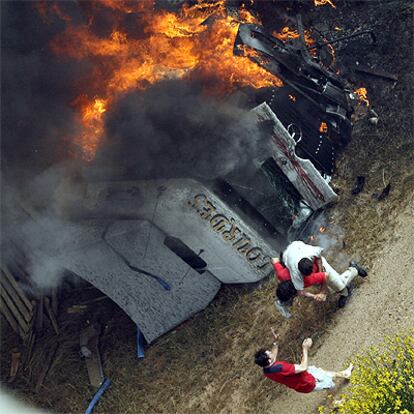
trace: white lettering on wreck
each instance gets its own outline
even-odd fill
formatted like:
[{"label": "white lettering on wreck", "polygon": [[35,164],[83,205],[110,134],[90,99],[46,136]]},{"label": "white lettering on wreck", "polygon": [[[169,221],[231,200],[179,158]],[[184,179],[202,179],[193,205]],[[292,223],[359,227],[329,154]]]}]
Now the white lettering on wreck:
[{"label": "white lettering on wreck", "polygon": [[257,268],[264,271],[270,263],[270,256],[265,254],[261,248],[254,245],[251,238],[243,232],[237,224],[234,218],[229,218],[225,215],[217,211],[216,206],[209,200],[205,194],[198,194],[193,197],[193,199],[188,201],[188,205],[195,209],[201,218],[209,223],[211,229],[215,232],[221,235],[226,242],[230,242],[233,248],[246,259],[248,263],[252,264]]}]

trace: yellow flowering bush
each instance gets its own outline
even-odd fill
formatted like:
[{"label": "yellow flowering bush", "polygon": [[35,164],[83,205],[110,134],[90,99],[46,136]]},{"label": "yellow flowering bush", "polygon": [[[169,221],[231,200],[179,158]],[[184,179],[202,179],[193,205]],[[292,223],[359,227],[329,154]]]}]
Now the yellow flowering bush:
[{"label": "yellow flowering bush", "polygon": [[414,414],[414,329],[407,334],[398,335],[393,338],[387,337],[381,346],[372,347],[364,354],[356,357],[354,363],[355,367],[346,394],[341,396],[340,402],[333,408],[320,407],[319,412],[323,414],[335,413],[346,414]]}]

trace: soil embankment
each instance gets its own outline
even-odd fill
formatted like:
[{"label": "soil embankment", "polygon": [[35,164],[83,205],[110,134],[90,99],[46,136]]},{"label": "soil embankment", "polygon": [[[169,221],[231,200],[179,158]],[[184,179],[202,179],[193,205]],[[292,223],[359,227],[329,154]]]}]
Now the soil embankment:
[{"label": "soil embankment", "polygon": [[[355,293],[349,304],[336,319],[336,323],[329,332],[325,334],[321,345],[310,359],[310,364],[334,370],[339,370],[345,368],[346,362],[358,353],[371,345],[381,342],[385,336],[405,331],[414,326],[414,313],[413,302],[414,280],[411,274],[414,261],[414,208],[410,204],[405,211],[401,214],[392,235],[382,250],[377,252],[377,256],[367,279],[363,286]],[[307,395],[302,395],[292,391],[288,391],[276,399],[274,413],[283,414],[309,414],[315,411],[323,402],[326,397],[327,392],[314,393]]]}]

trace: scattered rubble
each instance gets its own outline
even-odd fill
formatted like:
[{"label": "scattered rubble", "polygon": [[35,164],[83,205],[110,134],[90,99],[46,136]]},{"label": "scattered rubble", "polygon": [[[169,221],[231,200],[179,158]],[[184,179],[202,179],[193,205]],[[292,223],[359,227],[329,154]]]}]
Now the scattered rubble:
[{"label": "scattered rubble", "polygon": [[365,182],[365,177],[363,176],[357,176],[355,187],[351,190],[352,195],[356,195],[360,193],[363,189]]},{"label": "scattered rubble", "polygon": [[46,357],[43,362],[41,370],[36,382],[36,384],[34,388],[34,389],[37,394],[40,390],[45,380],[47,374],[53,362],[53,360],[55,356],[59,345],[57,341],[55,343],[51,345],[49,349],[46,352]]},{"label": "scattered rubble", "polygon": [[388,197],[389,194],[391,189],[391,183],[388,183],[384,188],[380,194],[374,194],[375,198],[379,201],[381,201]]},{"label": "scattered rubble", "polygon": [[105,379],[101,359],[99,348],[99,338],[101,330],[101,325],[94,323],[96,324],[91,324],[81,331],[80,336],[80,350],[81,356],[85,358],[90,383],[94,388],[99,388]]},{"label": "scattered rubble", "polygon": [[11,357],[11,362],[9,378],[8,383],[12,382],[15,378],[21,364],[21,353],[16,349],[12,352]]}]

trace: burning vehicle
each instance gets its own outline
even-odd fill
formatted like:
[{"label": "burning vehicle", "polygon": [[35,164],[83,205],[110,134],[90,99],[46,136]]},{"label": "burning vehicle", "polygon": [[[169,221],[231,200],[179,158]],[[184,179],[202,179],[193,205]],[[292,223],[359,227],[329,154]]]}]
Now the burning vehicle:
[{"label": "burning vehicle", "polygon": [[[156,13],[152,2],[108,2],[81,4],[86,14],[104,10],[118,13],[127,22],[136,17],[142,26],[135,37],[114,28],[108,36],[99,36],[108,15],[103,12],[84,22],[71,10],[40,3],[36,6],[43,19],[59,18],[66,28],[51,40],[50,47],[55,55],[79,61],[86,60],[93,68],[86,80],[90,90],[72,101],[72,107],[78,110],[79,134],[72,139],[80,146],[85,163],[76,174],[83,176],[69,200],[63,200],[53,217],[45,216],[45,207],[15,209],[8,217],[7,242],[23,252],[23,263],[12,254],[6,266],[26,268],[28,274],[63,270],[90,282],[120,306],[136,324],[147,342],[151,342],[208,305],[223,283],[254,283],[273,273],[269,260],[291,240],[302,237],[312,217],[338,197],[329,185],[338,150],[351,140],[351,116],[358,101],[345,81],[324,66],[317,56],[318,46],[311,42],[300,20],[292,38],[284,32],[274,35],[267,32],[250,12],[243,8],[232,14],[224,1],[184,3],[176,13],[163,9]],[[231,116],[224,109],[208,107],[191,98],[187,107],[180,107],[177,86],[173,86],[176,100],[168,100],[171,89],[157,96],[157,84],[177,85],[174,81],[191,82],[195,79],[213,85],[206,95],[233,93],[237,85],[241,104]],[[120,146],[127,135],[136,139],[135,150],[124,148],[115,161],[113,146],[104,144],[120,136]],[[52,195],[53,200],[67,190],[62,169]],[[198,169],[207,153],[210,165],[222,163],[217,169]],[[191,95],[184,86],[179,86],[184,101]],[[31,237],[33,233],[47,235],[40,241]],[[155,160],[155,168],[146,169],[145,163]],[[53,235],[57,228],[62,236],[57,242]],[[177,116],[171,105],[178,107],[182,117]],[[213,73],[215,82],[207,81]]]}]

